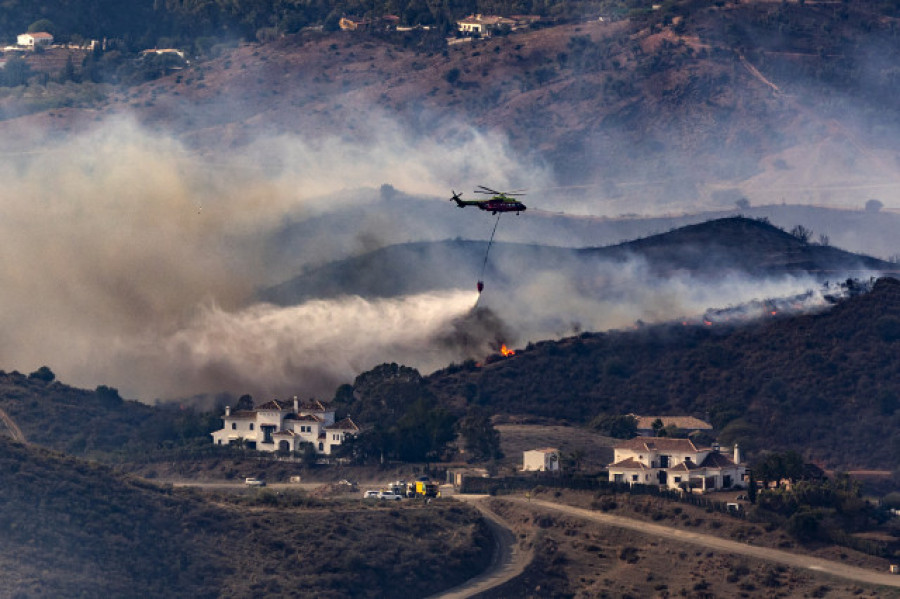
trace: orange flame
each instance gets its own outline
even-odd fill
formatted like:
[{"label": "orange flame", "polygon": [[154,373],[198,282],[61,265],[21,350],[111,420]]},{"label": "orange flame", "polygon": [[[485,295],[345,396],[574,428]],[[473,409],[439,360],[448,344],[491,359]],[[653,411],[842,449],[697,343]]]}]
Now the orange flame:
[{"label": "orange flame", "polygon": [[515,355],[515,351],[508,349],[506,345],[504,344],[503,343],[500,349],[500,353],[505,357]]}]

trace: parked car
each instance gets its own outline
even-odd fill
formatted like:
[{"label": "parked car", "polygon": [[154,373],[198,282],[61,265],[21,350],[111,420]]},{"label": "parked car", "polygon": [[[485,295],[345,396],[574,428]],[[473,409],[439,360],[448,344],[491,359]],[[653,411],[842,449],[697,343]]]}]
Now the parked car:
[{"label": "parked car", "polygon": [[244,485],[252,487],[262,487],[266,486],[265,481],[259,479],[254,477],[245,478]]},{"label": "parked car", "polygon": [[373,490],[368,490],[364,492],[364,498],[368,499],[373,498],[378,498],[379,496],[379,491]]},{"label": "parked car", "polygon": [[401,495],[391,492],[387,491],[383,491],[378,493],[377,498],[384,500],[391,500],[398,501],[402,499]]}]

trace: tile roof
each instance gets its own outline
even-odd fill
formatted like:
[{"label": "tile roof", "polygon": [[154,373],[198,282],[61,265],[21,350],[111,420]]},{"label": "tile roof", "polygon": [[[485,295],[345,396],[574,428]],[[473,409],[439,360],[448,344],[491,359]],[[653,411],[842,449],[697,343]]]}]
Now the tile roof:
[{"label": "tile roof", "polygon": [[675,466],[668,468],[667,471],[676,471],[687,472],[701,468],[696,463],[692,462],[683,462]]},{"label": "tile roof", "polygon": [[543,448],[539,449],[527,450],[526,451],[546,453],[558,453],[559,451],[558,449],[554,448]]},{"label": "tile roof", "polygon": [[715,468],[732,467],[736,465],[730,458],[723,454],[718,452],[711,452],[702,463],[700,466],[704,468]]},{"label": "tile roof", "polygon": [[224,416],[224,418],[239,419],[256,419],[256,412],[252,410],[247,411],[244,410],[240,411],[231,412],[229,416]]},{"label": "tile roof", "polygon": [[511,25],[515,24],[515,21],[501,16],[487,15],[470,15],[456,22],[459,24],[472,24],[495,25],[507,24]]},{"label": "tile roof", "polygon": [[274,410],[278,411],[289,410],[293,408],[292,402],[291,403],[275,399],[256,407],[256,411],[270,411]]},{"label": "tile roof", "polygon": [[629,449],[637,451],[671,451],[694,452],[700,451],[691,440],[686,439],[663,437],[637,437],[623,441],[615,445],[613,449]]},{"label": "tile roof", "polygon": [[285,420],[291,420],[307,422],[322,422],[323,419],[315,415],[310,414],[302,415],[291,414],[287,416],[286,415]]},{"label": "tile roof", "polygon": [[633,458],[628,458],[616,463],[608,465],[608,468],[631,469],[635,469],[648,470],[649,468],[644,464]]},{"label": "tile roof", "polygon": [[349,417],[334,423],[325,427],[327,431],[328,430],[345,430],[358,431],[359,428]]}]

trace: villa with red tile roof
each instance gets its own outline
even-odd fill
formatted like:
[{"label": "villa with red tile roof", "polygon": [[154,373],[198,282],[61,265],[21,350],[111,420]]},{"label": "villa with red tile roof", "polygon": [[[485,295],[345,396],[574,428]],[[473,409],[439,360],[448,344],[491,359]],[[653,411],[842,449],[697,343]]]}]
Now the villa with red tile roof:
[{"label": "villa with red tile roof", "polygon": [[232,411],[229,406],[225,408],[223,429],[211,433],[215,445],[243,443],[246,448],[270,452],[280,451],[284,452],[301,451],[304,443],[311,443],[319,454],[329,455],[349,437],[358,434],[359,428],[349,417],[336,422],[334,410],[326,408],[319,400],[300,401],[295,396],[291,403],[275,399],[250,410]]},{"label": "villa with red tile roof", "polygon": [[707,448],[697,448],[691,440],[665,437],[637,437],[614,445],[614,461],[608,467],[610,481],[632,484],[656,485],[693,492],[699,492],[747,486],[747,468],[741,464],[740,448],[735,444],[731,457],[721,452],[718,446]]}]

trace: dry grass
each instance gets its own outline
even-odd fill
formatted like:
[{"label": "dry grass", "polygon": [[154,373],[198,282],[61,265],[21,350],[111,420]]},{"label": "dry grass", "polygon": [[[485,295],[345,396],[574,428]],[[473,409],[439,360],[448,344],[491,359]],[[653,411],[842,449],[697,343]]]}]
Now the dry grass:
[{"label": "dry grass", "polygon": [[564,453],[583,452],[582,471],[594,471],[605,467],[613,458],[612,446],[617,440],[599,435],[594,432],[582,427],[551,425],[502,424],[495,426],[501,435],[501,448],[506,458],[505,463],[522,467],[522,451],[553,446]]},{"label": "dry grass", "polygon": [[[523,576],[492,592],[488,597],[526,596],[546,596],[642,598],[692,597],[697,598],[728,597],[760,598],[843,597],[899,597],[900,593],[837,581],[803,571],[774,565],[758,560],[720,553],[615,528],[607,527],[560,515],[548,515],[521,504],[513,504],[500,499],[492,501],[492,508],[514,524],[522,542],[534,545],[537,560]],[[689,528],[726,535],[736,526],[725,522],[717,529],[709,524],[727,517],[716,514],[694,513],[692,506],[663,506],[669,510],[662,523],[673,526],[677,520],[704,523]],[[655,507],[648,512],[636,502],[616,509],[632,516],[653,518]],[[563,498],[568,503],[590,503],[592,495],[567,492]],[[776,541],[778,537],[761,530],[752,532],[753,544]],[[677,515],[670,510],[681,509]]]}]

